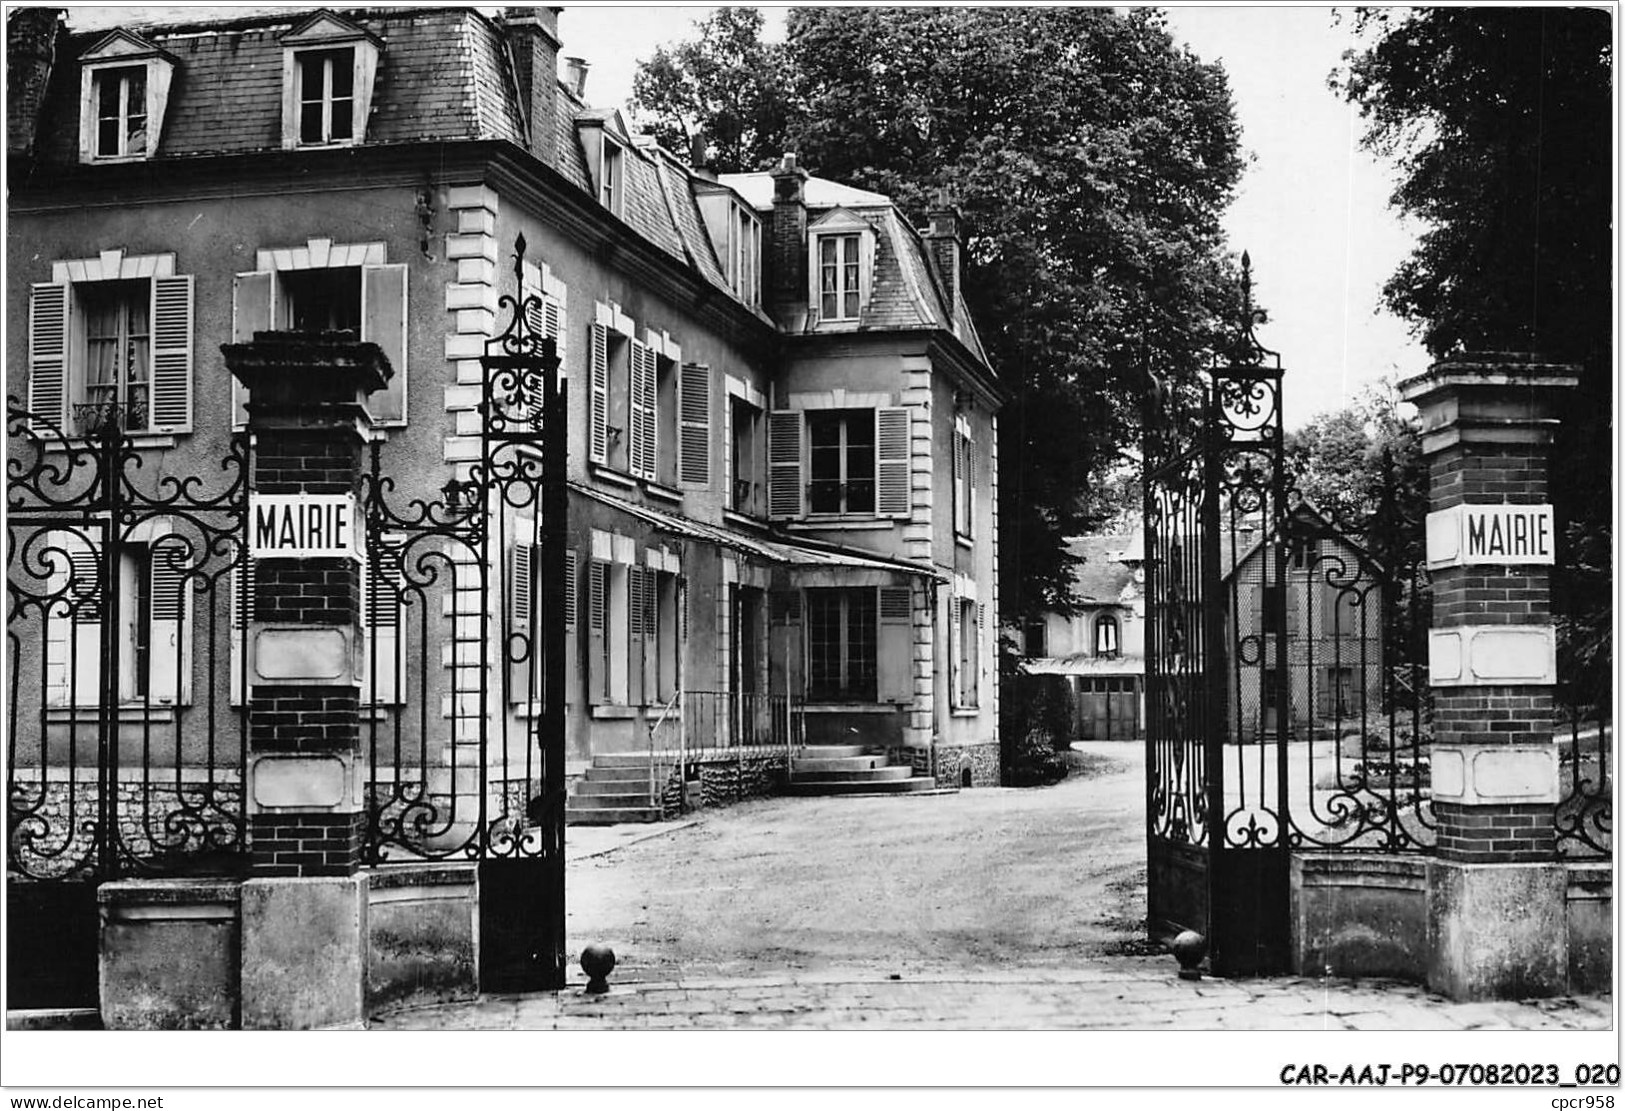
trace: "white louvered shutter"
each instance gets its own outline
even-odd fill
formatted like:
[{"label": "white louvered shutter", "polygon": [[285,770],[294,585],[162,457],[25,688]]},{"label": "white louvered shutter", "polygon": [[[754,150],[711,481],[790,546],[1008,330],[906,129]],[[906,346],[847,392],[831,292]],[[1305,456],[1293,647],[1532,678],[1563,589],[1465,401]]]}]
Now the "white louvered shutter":
[{"label": "white louvered shutter", "polygon": [[803,450],[804,416],[800,410],[782,410],[769,413],[768,430],[768,508],[770,517],[776,519],[798,518],[804,514]]},{"label": "white louvered shutter", "polygon": [[29,373],[28,408],[33,417],[29,426],[42,431],[47,423],[65,428],[67,408],[68,352],[67,338],[68,316],[68,287],[66,283],[39,283],[31,286],[28,343],[28,369]]},{"label": "white louvered shutter", "polygon": [[150,624],[149,635],[149,700],[152,704],[175,705],[188,703],[190,694],[190,613],[192,592],[184,544],[176,540],[166,543],[161,541],[152,547],[149,571]]},{"label": "white louvered shutter", "polygon": [[404,577],[401,549],[398,544],[386,540],[380,550],[376,569],[369,562],[363,566],[365,603],[366,647],[362,678],[361,705],[397,705],[404,702],[405,674],[402,592]]},{"label": "white louvered shutter", "polygon": [[641,342],[633,338],[630,342],[629,392],[629,447],[628,451],[629,471],[635,477],[647,479],[652,478],[651,468],[647,466],[652,458],[649,442],[652,435],[653,351]]},{"label": "white louvered shutter", "polygon": [[52,606],[47,619],[46,680],[48,704],[58,706],[99,704],[101,623],[105,592],[100,585],[100,550],[78,532],[52,531],[45,538],[41,549],[67,554],[65,564],[61,555],[53,555],[55,570],[46,583],[50,596],[61,599]]},{"label": "white louvered shutter", "polygon": [[579,644],[577,632],[577,611],[579,587],[577,565],[577,554],[573,549],[565,552],[565,582],[563,612],[565,631],[565,645],[564,690],[566,703],[577,702],[579,679]]},{"label": "white louvered shutter", "polygon": [[362,267],[362,289],[361,340],[377,344],[390,363],[393,373],[384,389],[374,393],[367,399],[367,405],[375,420],[382,422],[403,423],[407,420],[408,349],[406,336],[407,318],[407,267],[403,263]]},{"label": "white louvered shutter", "polygon": [[229,701],[232,706],[242,705],[246,660],[246,630],[252,616],[254,572],[254,559],[244,553],[239,565],[231,569],[228,575],[230,587],[229,649],[230,671]]},{"label": "white louvered shutter", "polygon": [[644,347],[641,372],[634,366],[634,373],[639,373],[641,378],[640,390],[644,408],[642,447],[642,464],[643,476],[650,481],[657,480],[658,438],[657,361],[656,353],[652,348]]},{"label": "white louvered shutter", "polygon": [[907,587],[878,587],[878,700],[882,702],[906,703],[912,700],[911,588]]},{"label": "white louvered shutter", "polygon": [[[507,597],[508,627],[500,649],[506,661],[508,703],[531,702],[540,692],[540,686],[532,684],[541,653],[537,616],[536,577],[538,549],[534,542],[535,531],[534,518],[516,516],[508,554]],[[514,653],[522,653],[521,658],[515,659]]]},{"label": "white louvered shutter", "polygon": [[711,449],[711,369],[705,364],[685,363],[681,368],[679,379],[679,482],[686,486],[709,486],[711,479],[710,453]]},{"label": "white louvered shutter", "polygon": [[[271,330],[274,322],[273,301],[275,290],[275,274],[270,272],[239,273],[234,277],[232,342],[239,344],[252,343],[255,332]],[[232,375],[231,390],[233,428],[246,427],[249,391]]]},{"label": "white louvered shutter", "polygon": [[643,705],[644,681],[644,654],[646,630],[646,614],[644,604],[644,583],[648,573],[645,568],[637,565],[628,566],[626,577],[627,593],[626,603],[628,628],[627,649],[627,705]]},{"label": "white louvered shutter", "polygon": [[877,516],[907,519],[911,512],[910,467],[910,417],[907,408],[882,408],[876,410],[876,446]]},{"label": "white louvered shutter", "polygon": [[153,431],[164,433],[189,433],[193,426],[193,388],[194,278],[190,275],[153,278],[151,288],[151,320],[152,336],[150,425]]},{"label": "white louvered shutter", "polygon": [[601,464],[608,464],[608,404],[609,382],[607,343],[607,330],[604,325],[593,323],[590,328],[589,361],[589,460]]},{"label": "white louvered shutter", "polygon": [[965,524],[966,512],[965,500],[963,495],[964,487],[965,460],[964,437],[956,430],[953,435],[952,472],[954,507],[954,527],[956,532],[962,534],[966,532]]},{"label": "white louvered shutter", "polygon": [[607,691],[609,679],[604,652],[606,633],[607,581],[607,565],[600,560],[591,560],[589,564],[588,587],[588,692],[590,705],[608,702]]}]

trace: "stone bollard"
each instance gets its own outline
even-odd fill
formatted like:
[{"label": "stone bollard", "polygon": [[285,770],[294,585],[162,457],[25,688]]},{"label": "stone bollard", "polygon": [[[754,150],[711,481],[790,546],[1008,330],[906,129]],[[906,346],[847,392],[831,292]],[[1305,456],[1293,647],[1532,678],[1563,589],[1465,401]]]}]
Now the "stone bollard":
[{"label": "stone bollard", "polygon": [[393,371],[377,346],[341,332],[317,335],[259,332],[252,343],[222,347],[229,369],[251,392],[248,427],[255,438],[248,529],[253,562],[245,682],[249,707],[245,794],[251,871],[241,893],[241,1018],[244,1029],[297,1029],[360,1025],[365,1017],[367,954],[367,890],[360,867],[366,812],[359,706],[361,667],[361,517],[356,497],[370,420],[364,399],[384,386]]},{"label": "stone bollard", "polygon": [[1557,995],[1567,990],[1566,871],[1556,859],[1553,808],[1559,797],[1558,749],[1552,731],[1557,639],[1550,609],[1550,568],[1555,560],[1555,528],[1547,486],[1550,445],[1561,393],[1577,385],[1577,368],[1499,353],[1446,361],[1401,384],[1402,396],[1420,408],[1430,479],[1427,555],[1434,599],[1427,658],[1433,697],[1432,793],[1438,841],[1428,872],[1429,986],[1457,1000]]}]

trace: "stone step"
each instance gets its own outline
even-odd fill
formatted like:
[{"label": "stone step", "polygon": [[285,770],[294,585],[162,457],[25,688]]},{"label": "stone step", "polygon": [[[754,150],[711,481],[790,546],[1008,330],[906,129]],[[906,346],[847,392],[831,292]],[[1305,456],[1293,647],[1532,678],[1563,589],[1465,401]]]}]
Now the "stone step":
[{"label": "stone step", "polygon": [[[633,765],[622,767],[589,767],[584,774],[584,781],[601,782],[628,782],[647,781],[649,777],[648,764],[646,760],[640,765]],[[657,767],[656,772],[657,781],[663,777],[664,771],[661,767]]]},{"label": "stone step", "polygon": [[829,770],[806,773],[798,770],[795,774],[797,779],[825,781],[854,781],[877,782],[909,779],[913,774],[913,767],[906,765],[889,765],[882,767],[867,769],[843,770]]},{"label": "stone step", "polygon": [[647,768],[650,758],[648,752],[630,752],[628,753],[598,753],[593,756],[593,768],[600,769],[635,767]]},{"label": "stone step", "polygon": [[595,809],[616,809],[628,807],[642,807],[651,805],[648,790],[637,791],[596,794],[577,794],[569,796],[567,804],[582,810]]},{"label": "stone step", "polygon": [[785,785],[785,794],[794,796],[908,793],[933,789],[936,785],[934,780],[929,777],[915,777],[907,779],[869,781],[857,780],[801,779],[793,780]]},{"label": "stone step", "polygon": [[825,772],[870,770],[884,768],[889,766],[887,755],[882,754],[823,758],[815,757],[798,757],[791,762],[791,775],[796,776],[812,775]]},{"label": "stone step", "polygon": [[576,825],[610,825],[626,823],[651,823],[658,820],[660,816],[658,809],[646,806],[617,808],[583,809],[567,806],[566,813],[566,823]]},{"label": "stone step", "polygon": [[[640,789],[647,796],[649,785],[647,775],[640,775],[635,777],[608,779],[593,777],[577,780],[572,786],[573,794],[584,797],[591,796],[623,794]],[[658,789],[665,781],[665,776],[659,776],[654,783]]]},{"label": "stone step", "polygon": [[799,751],[798,756],[808,758],[830,758],[853,757],[865,755],[865,746],[858,744],[814,744],[803,746]]}]

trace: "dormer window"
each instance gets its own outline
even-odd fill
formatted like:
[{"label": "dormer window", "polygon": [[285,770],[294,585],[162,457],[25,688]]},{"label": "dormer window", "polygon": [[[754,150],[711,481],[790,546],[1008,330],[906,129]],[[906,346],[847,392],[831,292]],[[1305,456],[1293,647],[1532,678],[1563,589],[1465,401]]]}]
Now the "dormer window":
[{"label": "dormer window", "polygon": [[283,121],[283,147],[289,149],[353,145],[364,141],[380,52],[380,41],[365,28],[322,10],[282,37],[284,52]]},{"label": "dormer window", "polygon": [[856,326],[868,304],[872,289],[876,241],[875,229],[855,213],[842,208],[835,208],[809,227],[809,281],[810,307],[818,325]]},{"label": "dormer window", "polygon": [[827,235],[819,238],[819,311],[821,320],[857,320],[860,309],[860,278],[859,237],[855,235]]},{"label": "dormer window", "polygon": [[696,179],[696,198],[717,258],[729,287],[744,305],[755,308],[761,304],[761,274],[762,224],[755,212],[727,187]]},{"label": "dormer window", "polygon": [[124,31],[114,31],[81,57],[81,161],[89,163],[139,160],[150,157],[157,148],[175,61],[150,41]]},{"label": "dormer window", "polygon": [[107,69],[97,74],[94,79],[98,108],[95,156],[100,158],[107,157],[141,156],[147,154],[147,126],[145,66],[132,66]]},{"label": "dormer window", "polygon": [[602,146],[599,182],[599,195],[601,203],[609,210],[617,215],[622,214],[623,182],[623,151],[616,143],[606,140]]},{"label": "dormer window", "polygon": [[301,145],[325,144],[351,141],[354,135],[354,49],[303,51],[298,57],[298,69]]}]

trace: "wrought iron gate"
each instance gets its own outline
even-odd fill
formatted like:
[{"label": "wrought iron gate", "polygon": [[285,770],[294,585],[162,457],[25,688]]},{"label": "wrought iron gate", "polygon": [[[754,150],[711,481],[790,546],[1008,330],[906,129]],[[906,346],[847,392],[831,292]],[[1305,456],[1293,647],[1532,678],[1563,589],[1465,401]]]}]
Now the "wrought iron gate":
[{"label": "wrought iron gate", "polygon": [[[7,774],[8,1008],[97,1004],[97,887],[111,879],[182,874],[240,876],[248,872],[243,793],[252,693],[244,689],[254,568],[246,544],[251,482],[250,436],[234,434],[215,476],[174,475],[161,447],[131,438],[125,425],[145,424],[114,407],[80,406],[68,430],[26,412],[13,400],[8,412],[8,729]],[[362,863],[376,867],[437,861],[477,862],[480,877],[481,983],[488,990],[556,989],[564,982],[565,411],[555,343],[542,299],[502,297],[513,319],[484,356],[479,457],[432,497],[397,495],[389,444],[373,443],[361,486],[365,547],[362,611],[367,645],[359,704],[368,786]]]},{"label": "wrought iron gate", "polygon": [[[487,991],[556,989],[564,983],[564,819],[565,803],[566,419],[555,341],[542,298],[502,296],[499,306],[512,314],[505,331],[488,342],[482,366],[480,454],[464,478],[448,481],[436,499],[396,498],[386,444],[373,443],[362,487],[369,593],[365,607],[373,643],[363,681],[363,743],[371,787],[363,860],[375,866],[438,860],[479,862],[482,986]],[[516,243],[515,275],[522,282],[524,241]]]},{"label": "wrought iron gate", "polygon": [[7,855],[9,1007],[94,1006],[97,999],[97,887],[119,877],[240,874],[245,835],[241,807],[246,706],[230,676],[236,653],[227,586],[242,567],[249,466],[248,437],[235,436],[215,476],[168,475],[153,450],[130,437],[125,426],[145,426],[145,417],[123,406],[75,405],[71,429],[22,410],[13,399],[8,410],[7,567],[8,588]]},{"label": "wrought iron gate", "polygon": [[1295,851],[1426,851],[1434,840],[1428,777],[1430,726],[1425,659],[1428,593],[1422,550],[1424,499],[1415,476],[1401,480],[1390,461],[1381,489],[1319,507],[1303,496],[1289,474],[1283,446],[1281,363],[1256,340],[1248,286],[1243,327],[1231,347],[1217,355],[1207,380],[1182,392],[1152,383],[1145,412],[1145,482],[1148,918],[1154,936],[1191,928],[1207,937],[1213,972],[1228,975],[1283,973],[1290,961],[1290,854]]}]

